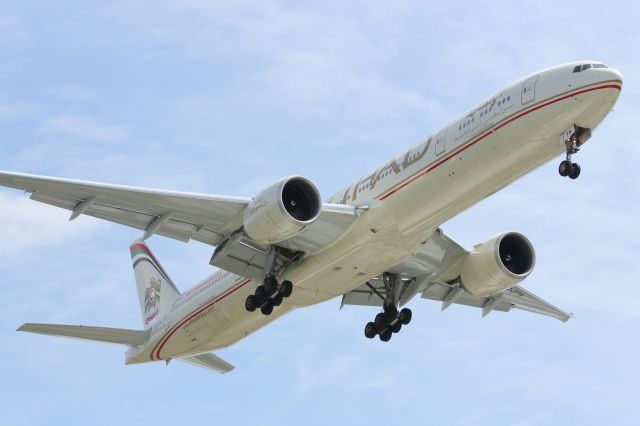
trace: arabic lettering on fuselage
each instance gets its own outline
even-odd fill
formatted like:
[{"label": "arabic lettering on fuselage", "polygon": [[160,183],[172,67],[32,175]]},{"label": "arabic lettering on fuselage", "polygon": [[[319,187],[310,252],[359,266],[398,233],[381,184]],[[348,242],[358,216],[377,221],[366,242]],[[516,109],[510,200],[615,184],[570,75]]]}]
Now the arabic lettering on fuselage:
[{"label": "arabic lettering on fuselage", "polygon": [[[430,148],[433,137],[429,137],[428,140],[416,148],[409,149],[403,156],[391,160],[379,168],[369,175],[359,180],[356,184],[349,187],[342,192],[342,197],[337,202],[341,204],[345,204],[349,201],[355,200],[359,191],[365,186],[368,190],[373,190],[380,181],[384,177],[391,173],[398,174],[407,169],[422,159],[426,154]],[[402,161],[397,159],[402,157]]]}]

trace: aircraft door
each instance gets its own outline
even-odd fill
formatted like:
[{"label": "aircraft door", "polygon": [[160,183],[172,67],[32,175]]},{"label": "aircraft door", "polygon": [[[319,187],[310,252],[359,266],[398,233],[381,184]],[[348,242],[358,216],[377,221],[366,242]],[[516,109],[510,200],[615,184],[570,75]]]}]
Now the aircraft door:
[{"label": "aircraft door", "polygon": [[522,105],[524,105],[535,100],[535,89],[538,77],[538,75],[530,78],[525,81],[522,87],[521,97],[521,101]]},{"label": "aircraft door", "polygon": [[446,151],[446,137],[447,129],[445,129],[436,136],[436,156],[438,156],[442,154]]}]

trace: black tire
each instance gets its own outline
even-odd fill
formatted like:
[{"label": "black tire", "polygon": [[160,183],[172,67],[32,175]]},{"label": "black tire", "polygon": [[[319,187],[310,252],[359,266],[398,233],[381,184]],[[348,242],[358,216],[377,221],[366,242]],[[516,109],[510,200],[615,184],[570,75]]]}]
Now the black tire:
[{"label": "black tire", "polygon": [[265,290],[263,286],[259,286],[256,288],[255,295],[257,305],[261,305],[266,301],[267,297],[266,291]]},{"label": "black tire", "polygon": [[396,322],[396,323],[391,326],[391,331],[394,333],[398,333],[401,329],[403,324],[399,321]]},{"label": "black tire", "polygon": [[249,295],[246,300],[245,303],[245,307],[248,312],[253,312],[257,309],[258,305],[256,301],[256,297],[253,295]]},{"label": "black tire", "polygon": [[571,179],[576,179],[579,177],[581,170],[580,165],[576,163],[573,163],[570,171],[569,176]]},{"label": "black tire", "polygon": [[564,177],[569,175],[572,169],[572,163],[567,160],[565,160],[560,163],[558,170],[559,174]]},{"label": "black tire", "polygon": [[391,339],[392,334],[393,334],[391,330],[386,330],[379,334],[380,341],[387,342]]},{"label": "black tire", "polygon": [[393,320],[397,318],[398,312],[398,311],[395,305],[392,305],[384,307],[384,311],[385,319],[387,323],[391,323]]},{"label": "black tire", "polygon": [[272,275],[270,275],[264,278],[263,286],[266,292],[267,296],[270,296],[274,294],[278,289],[278,282],[276,278]]},{"label": "black tire", "polygon": [[403,308],[400,313],[400,322],[404,325],[408,325],[410,322],[412,318],[412,312],[411,310],[407,308]]},{"label": "black tire", "polygon": [[281,293],[283,297],[287,298],[291,296],[293,289],[293,285],[291,281],[286,280],[281,284],[280,289],[280,293]]},{"label": "black tire", "polygon": [[374,323],[378,330],[380,331],[387,327],[388,324],[383,313],[378,313],[375,318]]},{"label": "black tire", "polygon": [[271,303],[275,306],[279,306],[282,304],[284,296],[280,293],[279,293],[272,299]]},{"label": "black tire", "polygon": [[370,339],[374,338],[378,333],[377,327],[376,327],[375,323],[371,322],[368,322],[365,327],[364,332],[365,336]]},{"label": "black tire", "polygon": [[265,303],[261,308],[261,310],[262,314],[267,316],[271,314],[273,310],[274,306],[272,303]]}]

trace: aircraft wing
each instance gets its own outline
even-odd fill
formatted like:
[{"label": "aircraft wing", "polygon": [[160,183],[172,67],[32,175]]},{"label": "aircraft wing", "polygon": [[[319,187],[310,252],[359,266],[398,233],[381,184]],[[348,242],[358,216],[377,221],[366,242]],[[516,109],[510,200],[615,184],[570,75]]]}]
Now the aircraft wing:
[{"label": "aircraft wing", "polygon": [[[185,243],[192,239],[216,246],[229,234],[241,226],[241,213],[250,202],[250,198],[213,195],[123,186],[0,171],[0,185],[22,190],[31,194],[31,199],[72,211],[70,220],[84,214],[146,231],[144,239],[156,233]],[[356,219],[355,208],[324,204],[319,219],[298,235],[280,244],[285,247],[310,252],[318,250],[334,241]]]},{"label": "aircraft wing", "polygon": [[[389,271],[400,275],[403,282],[403,289],[400,299],[401,306],[420,293],[422,298],[442,302],[442,310],[456,304],[480,308],[484,317],[492,311],[500,311],[507,312],[514,308],[553,317],[563,322],[568,321],[572,315],[549,303],[518,285],[488,297],[478,296],[468,292],[462,287],[444,281],[440,278],[450,269],[461,263],[469,251],[438,229],[434,234],[418,251],[414,256],[400,263]],[[341,306],[348,305],[382,306],[386,295],[385,287],[381,275],[343,295]]]},{"label": "aircraft wing", "polygon": [[216,355],[212,353],[207,353],[203,354],[190,357],[179,358],[179,360],[198,366],[216,371],[222,374],[226,373],[234,369],[235,367],[226,361]]}]

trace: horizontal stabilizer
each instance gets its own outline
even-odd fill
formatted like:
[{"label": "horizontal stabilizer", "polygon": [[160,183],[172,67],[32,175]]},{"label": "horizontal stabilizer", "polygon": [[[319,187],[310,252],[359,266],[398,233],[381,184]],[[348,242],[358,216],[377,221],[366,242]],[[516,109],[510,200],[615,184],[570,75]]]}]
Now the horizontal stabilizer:
[{"label": "horizontal stabilizer", "polygon": [[216,355],[212,353],[206,353],[204,354],[198,355],[190,357],[180,358],[180,360],[195,365],[205,368],[211,369],[223,374],[228,372],[234,369],[235,367],[226,361]]},{"label": "horizontal stabilizer", "polygon": [[149,331],[101,327],[74,325],[42,324],[32,323],[26,323],[16,330],[20,331],[41,334],[95,341],[133,346],[141,345],[146,341],[149,335]]}]

